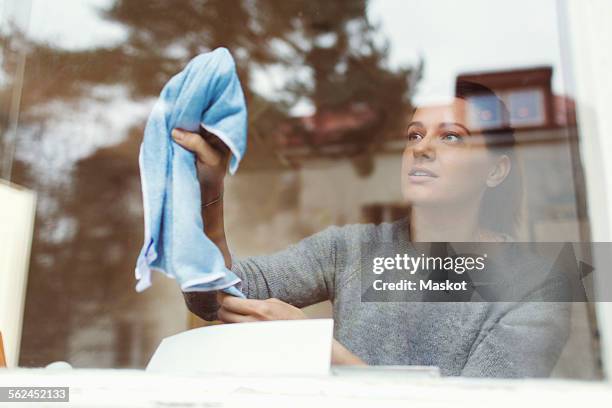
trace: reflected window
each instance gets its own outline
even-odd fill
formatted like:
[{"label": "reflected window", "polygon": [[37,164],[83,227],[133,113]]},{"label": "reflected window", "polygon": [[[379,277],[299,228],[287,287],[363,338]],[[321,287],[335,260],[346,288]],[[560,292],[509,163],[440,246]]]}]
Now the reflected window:
[{"label": "reflected window", "polygon": [[504,116],[500,105],[496,97],[485,95],[474,95],[469,98],[468,111],[468,123],[471,128],[478,129],[493,129],[502,127],[507,120]]},{"label": "reflected window", "polygon": [[509,112],[509,123],[512,127],[535,126],[540,126],[544,125],[546,120],[544,106],[544,97],[542,89],[526,89],[522,90],[515,90],[507,92],[505,97]]}]

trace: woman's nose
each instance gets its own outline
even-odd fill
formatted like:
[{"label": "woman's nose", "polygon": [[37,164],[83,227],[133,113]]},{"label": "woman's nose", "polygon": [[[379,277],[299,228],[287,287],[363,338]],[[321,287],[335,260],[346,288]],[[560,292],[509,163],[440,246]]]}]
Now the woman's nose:
[{"label": "woman's nose", "polygon": [[419,158],[419,157],[431,160],[435,158],[435,147],[433,142],[434,136],[428,133],[424,138],[414,145],[413,149],[413,153],[415,158]]}]

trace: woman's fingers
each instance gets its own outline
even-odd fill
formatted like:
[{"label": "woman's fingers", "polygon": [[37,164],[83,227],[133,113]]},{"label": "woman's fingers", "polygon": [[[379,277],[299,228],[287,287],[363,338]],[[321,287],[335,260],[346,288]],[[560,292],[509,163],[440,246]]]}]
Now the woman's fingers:
[{"label": "woman's fingers", "polygon": [[[219,291],[217,294],[217,302],[219,303],[220,307],[217,313],[218,319],[226,323],[230,323],[251,322],[260,320],[252,314],[253,309],[250,304],[253,302],[259,302],[255,300],[241,299]],[[238,303],[234,301],[238,299]]]},{"label": "woman's fingers", "polygon": [[248,299],[244,299],[232,296],[227,296],[222,299],[221,307],[231,312],[243,315],[247,315],[264,317],[269,309],[269,305],[267,305],[265,301],[261,300]]},{"label": "woman's fingers", "polygon": [[220,305],[223,303],[224,299],[232,295],[230,295],[221,291],[217,291],[216,294],[216,299],[218,304]]},{"label": "woman's fingers", "polygon": [[254,322],[259,320],[253,316],[247,315],[243,315],[230,311],[225,308],[221,307],[217,312],[217,319],[225,323],[235,323]]},{"label": "woman's fingers", "polygon": [[307,318],[303,311],[294,306],[275,298],[265,299],[267,300],[244,299],[235,297],[226,294],[218,295],[218,301],[220,305],[219,314],[220,320],[228,322],[262,321],[269,320],[288,320],[305,319]]},{"label": "woman's fingers", "polygon": [[221,154],[204,140],[199,134],[185,131],[180,129],[172,129],[172,136],[176,143],[177,143],[186,149],[194,153],[199,161],[210,166],[216,166],[220,164],[222,159]]}]

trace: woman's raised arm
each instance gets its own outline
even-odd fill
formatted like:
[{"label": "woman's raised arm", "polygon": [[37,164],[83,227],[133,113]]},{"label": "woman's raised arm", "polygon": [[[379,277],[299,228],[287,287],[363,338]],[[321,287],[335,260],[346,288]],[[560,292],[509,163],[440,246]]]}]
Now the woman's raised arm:
[{"label": "woman's raised arm", "polygon": [[[219,139],[204,130],[200,134],[174,129],[172,133],[172,137],[176,143],[195,154],[197,162],[198,177],[201,185],[202,216],[204,224],[204,231],[208,237],[221,251],[228,269],[232,268],[232,261],[226,238],[224,227],[223,202],[223,196],[224,180],[230,155],[229,150]],[[219,307],[215,292],[190,292],[183,295],[190,311],[206,320],[216,320],[216,312]]]},{"label": "woman's raised arm", "polygon": [[198,176],[201,184],[202,206],[202,215],[204,223],[204,230],[206,234],[219,248],[223,254],[227,268],[231,268],[231,258],[225,237],[223,209],[223,186],[229,158],[229,149],[218,139],[209,133],[202,135],[175,129],[172,133],[173,139],[181,146],[195,154],[197,162]]}]

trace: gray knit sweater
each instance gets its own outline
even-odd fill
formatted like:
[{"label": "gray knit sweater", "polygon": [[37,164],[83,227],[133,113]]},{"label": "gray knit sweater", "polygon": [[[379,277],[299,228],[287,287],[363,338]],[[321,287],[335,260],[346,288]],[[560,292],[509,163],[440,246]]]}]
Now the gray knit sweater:
[{"label": "gray knit sweater", "polygon": [[[242,290],[248,298],[265,299],[274,297],[301,308],[327,299],[333,302],[334,337],[351,351],[370,365],[426,365],[439,367],[443,374],[484,377],[539,377],[549,375],[559,356],[568,336],[570,304],[546,302],[469,303],[465,302],[448,303],[398,302],[389,303],[361,301],[360,261],[364,251],[374,253],[379,245],[391,242],[401,250],[409,251],[406,221],[399,221],[394,223],[340,226],[332,226],[299,242],[278,253],[235,260],[232,269],[243,281]],[[214,318],[211,296],[199,293],[184,294],[191,311],[209,320]],[[523,261],[525,272],[541,266],[534,262]]]}]

